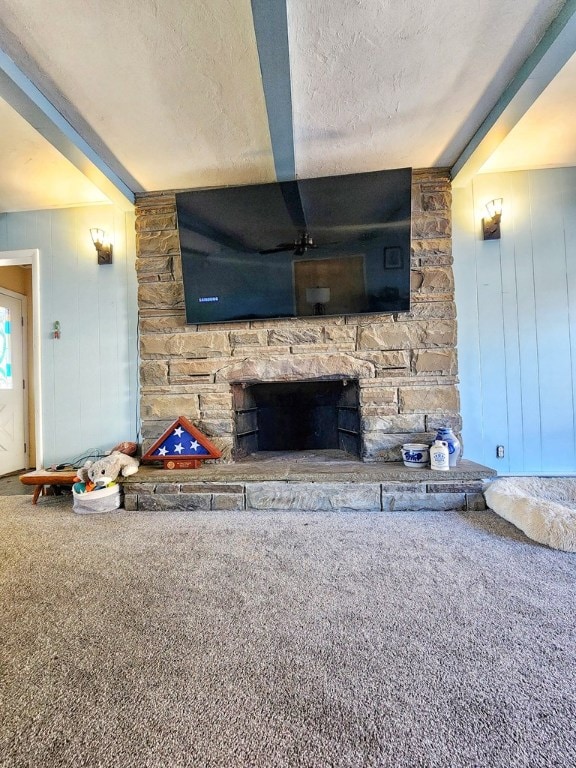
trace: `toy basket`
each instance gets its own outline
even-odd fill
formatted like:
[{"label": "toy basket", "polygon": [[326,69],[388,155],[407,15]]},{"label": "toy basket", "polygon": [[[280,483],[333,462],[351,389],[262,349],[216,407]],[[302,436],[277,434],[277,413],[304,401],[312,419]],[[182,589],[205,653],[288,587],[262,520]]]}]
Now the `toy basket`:
[{"label": "toy basket", "polygon": [[80,514],[88,514],[109,512],[117,510],[121,504],[121,500],[120,485],[117,484],[100,490],[95,490],[85,493],[78,493],[73,487],[73,512]]}]

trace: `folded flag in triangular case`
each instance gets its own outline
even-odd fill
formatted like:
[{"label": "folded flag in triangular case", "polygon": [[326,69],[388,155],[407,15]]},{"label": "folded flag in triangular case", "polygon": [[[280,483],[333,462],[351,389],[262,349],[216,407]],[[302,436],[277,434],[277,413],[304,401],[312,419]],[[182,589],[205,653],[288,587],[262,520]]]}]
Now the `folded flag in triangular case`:
[{"label": "folded flag in triangular case", "polygon": [[142,457],[142,462],[154,462],[161,461],[166,469],[183,468],[198,468],[202,460],[221,458],[221,453],[202,432],[193,425],[184,417],[180,416],[163,434]]}]

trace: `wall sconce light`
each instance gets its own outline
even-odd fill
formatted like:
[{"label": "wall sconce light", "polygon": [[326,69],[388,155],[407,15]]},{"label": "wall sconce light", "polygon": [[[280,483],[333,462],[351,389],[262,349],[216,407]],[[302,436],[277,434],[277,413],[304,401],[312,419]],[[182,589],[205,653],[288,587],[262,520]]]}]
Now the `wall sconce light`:
[{"label": "wall sconce light", "polygon": [[488,218],[482,218],[483,232],[483,239],[485,240],[500,239],[501,235],[500,225],[502,212],[503,197],[492,200],[486,204],[486,209],[488,213]]},{"label": "wall sconce light", "polygon": [[112,263],[112,257],[113,249],[112,244],[105,239],[105,234],[102,229],[92,228],[90,230],[91,237],[97,252],[97,263],[100,265]]}]

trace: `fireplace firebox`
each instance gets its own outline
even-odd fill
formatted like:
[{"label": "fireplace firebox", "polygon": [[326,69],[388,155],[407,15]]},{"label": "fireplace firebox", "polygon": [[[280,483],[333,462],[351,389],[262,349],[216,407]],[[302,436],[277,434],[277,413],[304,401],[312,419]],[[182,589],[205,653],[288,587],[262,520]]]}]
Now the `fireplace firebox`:
[{"label": "fireplace firebox", "polygon": [[361,456],[361,444],[358,382],[354,380],[341,379],[294,382],[250,383],[232,383],[235,418],[234,460],[238,460],[259,452],[282,451],[304,451],[330,449],[338,449],[356,457]]}]

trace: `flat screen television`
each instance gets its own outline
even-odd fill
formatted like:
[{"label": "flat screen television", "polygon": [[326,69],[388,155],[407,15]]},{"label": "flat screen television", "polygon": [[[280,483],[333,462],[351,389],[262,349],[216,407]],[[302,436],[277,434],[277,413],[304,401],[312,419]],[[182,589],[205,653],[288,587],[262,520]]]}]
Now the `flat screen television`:
[{"label": "flat screen television", "polygon": [[196,324],[276,318],[290,318],[320,315],[347,315],[409,311],[410,305],[411,168],[400,169],[243,186],[201,189],[176,193],[176,205],[181,252],[187,324]]}]

